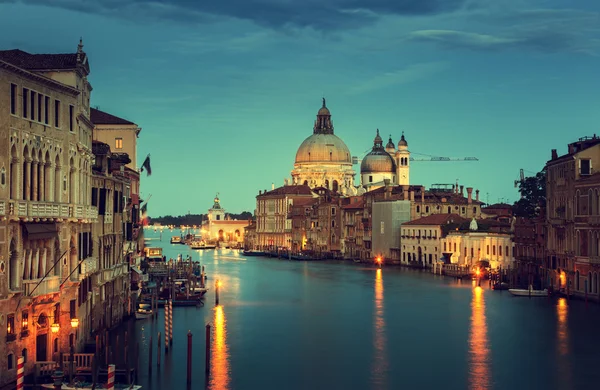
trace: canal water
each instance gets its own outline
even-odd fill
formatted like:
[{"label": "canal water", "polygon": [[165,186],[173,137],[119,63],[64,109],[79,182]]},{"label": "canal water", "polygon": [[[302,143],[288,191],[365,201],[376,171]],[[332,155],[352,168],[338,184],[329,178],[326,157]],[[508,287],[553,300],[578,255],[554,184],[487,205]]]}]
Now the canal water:
[{"label": "canal water", "polygon": [[[187,246],[169,244],[170,236],[179,234],[178,230],[162,233],[146,230],[146,237],[156,238],[148,246],[163,246],[166,259],[190,255],[206,267],[209,288],[204,307],[176,307],[173,314],[174,344],[167,356],[162,348],[161,367],[156,366],[156,340],[158,331],[164,333],[163,308],[157,320],[135,321],[133,335],[140,343],[140,383],[144,389],[186,389],[187,331],[193,333],[193,389],[344,389],[594,389],[600,381],[600,306],[575,300],[513,297],[506,291],[492,291],[485,284],[478,288],[472,283],[400,268],[384,267],[380,270],[363,264],[332,262],[304,262],[243,256],[239,251],[227,250],[192,251]],[[213,326],[212,359],[209,378],[205,383],[205,326],[208,322]],[[222,281],[219,307],[214,307],[214,283],[217,278]],[[153,371],[148,373],[148,342],[153,335]]]}]

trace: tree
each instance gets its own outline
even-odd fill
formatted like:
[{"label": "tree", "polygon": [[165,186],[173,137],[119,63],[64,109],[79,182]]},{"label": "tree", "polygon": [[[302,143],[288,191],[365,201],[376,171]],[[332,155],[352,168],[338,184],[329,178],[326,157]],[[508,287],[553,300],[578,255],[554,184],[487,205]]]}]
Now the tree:
[{"label": "tree", "polygon": [[535,175],[536,176],[526,177],[519,185],[519,192],[522,198],[513,204],[513,214],[517,217],[534,218],[540,215],[540,209],[546,206],[546,172],[545,169]]}]

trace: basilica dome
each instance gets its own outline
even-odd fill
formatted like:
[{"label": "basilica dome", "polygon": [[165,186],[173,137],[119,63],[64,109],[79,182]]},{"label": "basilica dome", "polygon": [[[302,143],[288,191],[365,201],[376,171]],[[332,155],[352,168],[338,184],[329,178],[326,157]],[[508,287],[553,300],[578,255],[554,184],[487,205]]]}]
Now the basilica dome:
[{"label": "basilica dome", "polygon": [[295,162],[298,163],[312,163],[316,162],[325,163],[346,163],[351,164],[351,158],[349,149],[346,145],[340,138],[333,134],[313,134],[303,141],[297,152]]},{"label": "basilica dome", "polygon": [[368,153],[363,159],[361,165],[361,174],[368,173],[396,173],[396,165],[393,158],[383,147],[383,141],[379,135],[379,131],[377,129],[377,134],[374,140],[374,145],[371,152]]},{"label": "basilica dome", "polygon": [[295,164],[312,163],[352,164],[350,152],[345,143],[338,137],[334,133],[333,123],[331,119],[331,114],[326,105],[325,99],[323,99],[323,105],[318,111],[313,130],[313,134],[304,140],[297,151]]}]

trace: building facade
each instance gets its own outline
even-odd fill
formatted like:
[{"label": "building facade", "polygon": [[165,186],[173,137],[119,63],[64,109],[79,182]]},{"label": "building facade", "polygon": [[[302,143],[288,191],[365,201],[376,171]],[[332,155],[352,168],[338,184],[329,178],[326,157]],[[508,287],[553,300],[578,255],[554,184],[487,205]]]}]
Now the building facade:
[{"label": "building facade", "polygon": [[229,243],[236,245],[243,243],[244,239],[245,229],[250,222],[246,220],[234,220],[227,214],[225,209],[221,207],[220,200],[217,195],[214,199],[214,204],[208,211],[208,218],[202,227],[202,236],[208,238],[208,240]]},{"label": "building facade", "polygon": [[594,272],[596,272],[596,258],[588,253],[590,240],[594,237],[593,233],[595,224],[594,198],[595,194],[593,182],[594,167],[600,165],[600,138],[594,135],[593,137],[584,137],[569,145],[566,155],[559,156],[556,149],[552,150],[551,160],[546,163],[546,204],[547,254],[548,284],[554,288],[564,290],[566,294],[571,294],[583,297],[587,292],[594,291]]},{"label": "building facade", "polygon": [[138,163],[137,162],[137,142],[141,129],[138,125],[125,119],[113,115],[95,108],[91,108],[90,113],[91,120],[94,125],[93,140],[102,142],[108,144],[113,154],[125,153],[130,157],[130,162],[126,164],[127,167],[137,172]]},{"label": "building facade", "polygon": [[31,372],[35,361],[53,360],[60,351],[67,351],[70,345],[81,345],[86,336],[77,328],[86,318],[77,318],[77,300],[81,279],[86,271],[80,266],[93,255],[88,251],[92,226],[98,217],[98,209],[91,204],[92,126],[89,116],[89,99],[92,88],[87,80],[90,70],[87,56],[80,41],[76,54],[44,54],[34,55],[18,50],[0,51],[0,192],[0,336],[3,340],[0,346],[0,387],[16,380],[16,358],[21,355],[26,357],[25,372]]}]

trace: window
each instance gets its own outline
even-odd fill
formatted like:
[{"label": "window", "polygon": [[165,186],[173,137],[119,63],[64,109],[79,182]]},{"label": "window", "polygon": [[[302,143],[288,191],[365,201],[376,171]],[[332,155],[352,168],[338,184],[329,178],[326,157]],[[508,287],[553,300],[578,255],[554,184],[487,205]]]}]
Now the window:
[{"label": "window", "polygon": [[22,93],[23,91],[22,102],[22,116],[23,118],[27,118],[27,114],[28,110],[27,111],[28,105],[28,95],[29,91],[27,88],[23,88]]},{"label": "window", "polygon": [[490,253],[490,247],[491,246],[487,245],[486,248],[487,249],[486,254],[489,255]]},{"label": "window", "polygon": [[448,243],[444,242],[444,251],[447,251],[447,244]]},{"label": "window", "polygon": [[420,213],[420,206],[417,205],[416,208],[416,212],[419,213]]},{"label": "window", "polygon": [[10,370],[14,368],[14,353],[13,355],[12,353],[8,355],[7,360],[7,369]]},{"label": "window", "polygon": [[336,210],[337,209],[333,208],[331,210],[331,215],[334,216],[336,215]]},{"label": "window", "polygon": [[15,334],[15,318],[14,314],[10,314],[8,315],[7,316],[7,335],[10,335]]},{"label": "window", "polygon": [[74,299],[72,300],[70,300],[70,319],[76,318],[76,300]]},{"label": "window", "polygon": [[492,247],[492,255],[494,255],[495,257],[496,253],[496,247],[494,244]]},{"label": "window", "polygon": [[27,363],[27,349],[23,349],[21,355],[23,358],[23,363]]},{"label": "window", "polygon": [[591,160],[589,159],[581,159],[580,161],[579,159],[580,169],[580,175],[591,175]]},{"label": "window", "polygon": [[49,110],[50,98],[47,96],[45,96],[44,99],[44,122],[45,124],[49,124]]},{"label": "window", "polygon": [[451,207],[448,207],[447,209],[447,213],[450,214],[451,212]]},{"label": "window", "polygon": [[5,186],[6,182],[6,171],[4,167],[0,170],[0,185]]},{"label": "window", "polygon": [[17,85],[13,84],[11,84],[10,96],[11,100],[11,114],[16,115],[17,109]]},{"label": "window", "polygon": [[28,330],[28,311],[24,310],[23,312],[22,310],[22,332]]},{"label": "window", "polygon": [[425,212],[428,213],[429,213],[429,206],[426,206],[425,208]]},{"label": "window", "polygon": [[331,227],[334,228],[335,228],[335,221],[333,221],[335,220],[331,221]]},{"label": "window", "polygon": [[31,120],[35,120],[35,104],[37,100],[37,96],[36,92],[32,91],[30,93],[30,100],[31,104],[30,109],[30,118]]},{"label": "window", "polygon": [[373,181],[373,176],[369,176],[369,182],[372,183]]},{"label": "window", "polygon": [[54,104],[54,126],[57,128],[61,127],[60,126],[60,101],[55,99]]},{"label": "window", "polygon": [[73,132],[74,130],[74,107],[73,105],[69,105],[69,131]]},{"label": "window", "polygon": [[502,247],[500,244],[498,248],[499,254],[498,252],[499,256],[502,256]]},{"label": "window", "polygon": [[466,210],[466,208],[464,207],[462,207],[461,212],[463,214],[465,214]]},{"label": "window", "polygon": [[477,212],[477,208],[475,207],[473,207],[473,213],[476,214]]},{"label": "window", "polygon": [[122,149],[123,147],[123,139],[121,138],[116,138],[115,141],[115,148],[118,149]]},{"label": "window", "polygon": [[454,243],[453,246],[453,252],[456,252],[457,251],[456,247],[456,243]]},{"label": "window", "polygon": [[42,122],[42,105],[43,95],[42,95],[38,93],[37,98],[38,96],[37,107],[37,120],[38,122]]}]

